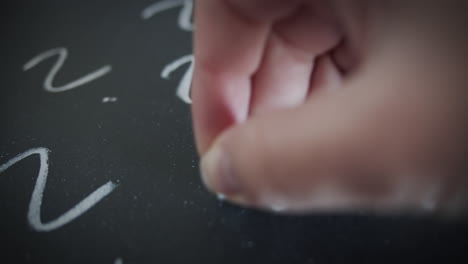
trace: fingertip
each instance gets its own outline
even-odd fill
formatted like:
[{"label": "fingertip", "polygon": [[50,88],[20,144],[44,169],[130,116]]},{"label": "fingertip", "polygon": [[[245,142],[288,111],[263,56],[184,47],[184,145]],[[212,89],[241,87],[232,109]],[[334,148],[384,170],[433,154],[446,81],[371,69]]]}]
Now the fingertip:
[{"label": "fingertip", "polygon": [[230,155],[223,147],[220,143],[215,143],[203,156],[200,162],[200,172],[202,179],[202,181],[208,190],[217,196],[218,200],[223,201],[227,201],[231,203],[247,207],[252,207],[253,203],[250,199],[248,199],[240,183],[239,178],[234,169]]},{"label": "fingertip", "polygon": [[225,196],[229,196],[234,195],[240,193],[240,187],[237,176],[236,176],[232,166],[230,158],[228,153],[223,150],[221,146],[215,144],[210,150],[205,153],[201,160],[200,169],[203,181],[207,188],[211,190],[216,193],[221,193]]}]

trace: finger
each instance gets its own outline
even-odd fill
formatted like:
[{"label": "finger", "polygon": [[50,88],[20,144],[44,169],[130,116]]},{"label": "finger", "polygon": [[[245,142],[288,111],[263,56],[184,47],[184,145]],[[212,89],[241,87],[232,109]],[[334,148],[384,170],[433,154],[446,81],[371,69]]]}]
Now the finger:
[{"label": "finger", "polygon": [[307,96],[309,88],[311,74],[313,70],[314,60],[322,54],[335,47],[341,37],[334,21],[335,20],[325,13],[330,11],[323,7],[313,6],[303,6],[274,25],[259,70],[254,76],[253,89],[250,112],[254,114],[261,112],[267,112],[273,109],[287,108],[296,106],[304,102]]},{"label": "finger", "polygon": [[[332,209],[362,206],[389,192],[392,179],[383,177],[377,181],[369,175],[375,172],[380,161],[373,150],[374,142],[362,145],[362,136],[358,128],[351,124],[357,119],[346,101],[321,94],[314,103],[275,113],[275,115],[264,115],[251,119],[244,125],[233,128],[223,134],[204,158],[201,165],[205,182],[213,191],[222,193],[230,200],[243,205],[277,210],[300,211],[315,209]],[[345,187],[341,177],[348,177]]]},{"label": "finger", "polygon": [[290,46],[277,36],[272,35],[269,39],[261,66],[259,70],[255,75],[253,82],[252,98],[250,108],[250,113],[254,115],[263,112],[267,112],[274,109],[293,107],[303,103],[307,95],[309,86],[310,78],[314,62],[314,56],[306,53]]},{"label": "finger", "polygon": [[252,21],[243,17],[224,1],[214,0],[197,1],[195,12],[196,30],[194,37],[195,66],[192,93],[193,105],[192,105],[195,134],[198,148],[200,153],[204,152],[218,133],[231,125],[242,122],[246,119],[250,99],[251,79],[252,74],[256,71],[260,63],[269,27],[266,23]]},{"label": "finger", "polygon": [[303,51],[309,54],[316,56],[320,55],[333,48],[339,43],[343,35],[341,23],[334,13],[334,9],[328,2],[318,1],[309,1],[307,5],[298,6],[295,12],[283,18],[274,25],[273,32],[277,35],[294,49]]}]

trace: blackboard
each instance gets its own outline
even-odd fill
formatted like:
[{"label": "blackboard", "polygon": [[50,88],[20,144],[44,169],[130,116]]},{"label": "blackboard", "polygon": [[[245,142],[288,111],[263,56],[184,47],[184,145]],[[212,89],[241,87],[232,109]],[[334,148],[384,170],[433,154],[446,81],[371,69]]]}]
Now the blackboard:
[{"label": "blackboard", "polygon": [[461,221],[449,221],[424,217],[377,216],[359,213],[352,215],[323,215],[285,216],[241,208],[222,202],[204,189],[200,180],[197,157],[193,140],[188,92],[192,70],[191,41],[191,22],[192,2],[181,0],[147,1],[77,1],[46,0],[42,1],[1,1],[0,96],[1,135],[0,140],[0,263],[238,263],[445,263],[454,258],[465,264],[468,227]]}]

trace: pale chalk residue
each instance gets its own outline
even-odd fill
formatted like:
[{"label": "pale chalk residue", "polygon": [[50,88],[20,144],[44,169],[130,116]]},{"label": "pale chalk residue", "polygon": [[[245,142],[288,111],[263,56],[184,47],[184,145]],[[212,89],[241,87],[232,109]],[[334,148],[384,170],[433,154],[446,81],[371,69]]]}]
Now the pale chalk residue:
[{"label": "pale chalk residue", "polygon": [[117,102],[118,98],[116,97],[105,97],[102,99],[102,103],[113,103]]},{"label": "pale chalk residue", "polygon": [[184,102],[188,104],[192,103],[190,96],[190,92],[193,75],[194,67],[194,63],[195,59],[193,55],[186,55],[165,66],[161,73],[161,77],[165,79],[169,79],[171,74],[172,73],[185,64],[190,64],[187,70],[183,76],[178,86],[176,95]]},{"label": "pale chalk residue", "polygon": [[112,69],[111,65],[107,65],[101,68],[71,82],[62,86],[54,87],[53,82],[56,75],[63,65],[68,56],[68,52],[66,48],[62,47],[58,47],[44,52],[34,57],[23,66],[23,70],[26,71],[36,66],[43,61],[51,57],[58,55],[58,59],[49,72],[44,81],[43,86],[46,91],[54,93],[62,92],[70,90],[78,87],[90,82],[103,76],[109,73]]},{"label": "pale chalk residue", "polygon": [[123,262],[122,258],[117,258],[114,262],[114,264],[123,264]]},{"label": "pale chalk residue", "polygon": [[157,14],[170,9],[182,6],[182,9],[179,15],[178,19],[178,23],[179,27],[183,30],[189,31],[193,31],[194,28],[192,20],[193,6],[193,0],[166,0],[164,1],[157,2],[149,6],[142,11],[141,15],[142,19],[148,19]]},{"label": "pale chalk residue", "polygon": [[276,203],[272,205],[271,208],[274,212],[282,212],[286,210],[287,209],[287,205],[284,203]]},{"label": "pale chalk residue", "polygon": [[226,197],[224,194],[220,193],[218,193],[217,196],[218,200],[223,201],[227,198]]},{"label": "pale chalk residue", "polygon": [[44,190],[46,185],[48,174],[48,156],[49,150],[45,148],[33,148],[11,159],[6,163],[0,166],[0,174],[16,163],[32,155],[37,154],[40,158],[40,164],[39,171],[29,204],[29,208],[27,216],[29,224],[34,230],[46,232],[55,230],[69,223],[84,213],[109,194],[118,186],[110,181],[93,192],[72,208],[54,220],[44,223],[41,220],[41,208]]},{"label": "pale chalk residue", "polygon": [[396,207],[409,206],[410,208],[421,209],[425,211],[436,211],[440,197],[442,193],[442,186],[441,182],[428,178],[428,180],[423,182],[417,177],[410,174],[401,176],[393,194],[389,198],[388,203]]}]

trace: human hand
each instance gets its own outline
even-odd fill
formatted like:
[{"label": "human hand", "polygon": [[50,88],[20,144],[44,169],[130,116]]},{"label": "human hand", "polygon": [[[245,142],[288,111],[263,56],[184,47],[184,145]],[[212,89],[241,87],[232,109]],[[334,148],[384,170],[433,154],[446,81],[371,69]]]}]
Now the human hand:
[{"label": "human hand", "polygon": [[192,90],[193,116],[197,147],[203,157],[201,167],[205,182],[210,189],[241,205],[294,212],[317,210],[342,210],[365,209],[380,211],[427,209],[445,212],[459,211],[466,207],[468,126],[468,78],[466,74],[467,37],[463,33],[465,7],[462,1],[395,1],[255,0],[201,0],[196,3],[194,44],[196,63]]}]

